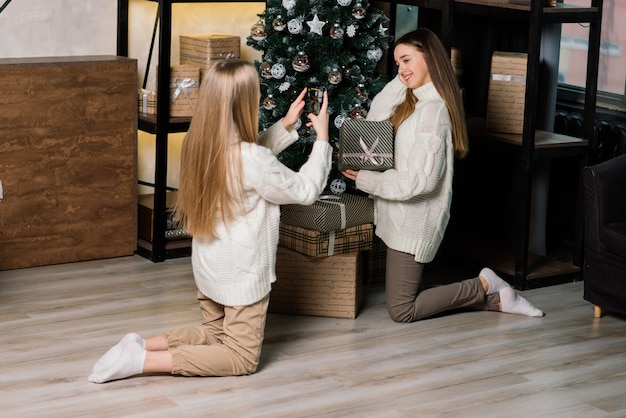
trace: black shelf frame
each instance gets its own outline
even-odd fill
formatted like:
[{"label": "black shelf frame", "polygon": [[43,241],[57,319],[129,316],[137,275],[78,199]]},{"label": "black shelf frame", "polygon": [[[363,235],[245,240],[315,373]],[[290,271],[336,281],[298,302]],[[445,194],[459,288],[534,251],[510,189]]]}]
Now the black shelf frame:
[{"label": "black shelf frame", "polygon": [[[157,94],[156,115],[148,115],[140,114],[138,118],[138,129],[155,135],[155,169],[154,192],[153,241],[149,242],[139,239],[138,244],[138,253],[155,262],[161,262],[171,258],[187,256],[191,253],[190,240],[167,240],[165,236],[167,220],[166,194],[169,189],[167,182],[168,134],[187,131],[191,118],[169,118],[170,105],[167,99],[169,95],[169,85],[171,62],[171,53],[172,3],[222,3],[226,1],[204,0],[148,0],[159,4],[158,11],[159,28],[158,35],[158,55]],[[117,55],[122,56],[128,56],[129,0],[118,0]],[[237,0],[236,3],[261,3],[253,0]]]}]

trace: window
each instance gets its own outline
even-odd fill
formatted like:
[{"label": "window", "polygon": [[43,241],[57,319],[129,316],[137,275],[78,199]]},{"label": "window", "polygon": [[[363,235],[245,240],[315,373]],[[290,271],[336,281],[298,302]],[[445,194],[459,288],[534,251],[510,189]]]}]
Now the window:
[{"label": "window", "polygon": [[[621,102],[621,106],[626,105],[624,98],[626,83],[626,26],[624,22],[626,18],[626,0],[603,0],[603,16],[598,75],[598,91],[606,98],[613,98],[614,101]],[[585,88],[586,65],[588,42],[588,24],[564,24],[562,28],[559,64],[559,83],[578,90]],[[586,6],[590,4],[589,0],[566,0],[566,3]]]}]

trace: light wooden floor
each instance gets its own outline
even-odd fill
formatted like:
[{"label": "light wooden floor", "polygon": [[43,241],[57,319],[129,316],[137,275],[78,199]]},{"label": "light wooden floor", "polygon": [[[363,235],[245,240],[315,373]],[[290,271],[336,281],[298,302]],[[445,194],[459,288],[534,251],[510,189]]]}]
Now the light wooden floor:
[{"label": "light wooden floor", "polygon": [[188,258],[156,264],[136,256],[116,259],[0,272],[0,415],[4,417],[302,417],[319,416],[346,417],[626,417],[626,318],[613,315],[594,320],[592,306],[582,299],[583,283],[576,282],[527,291],[522,294],[548,313],[543,319],[486,312],[457,313],[412,324],[397,324],[388,319],[383,302],[383,289],[379,284],[367,286],[365,303],[357,320],[269,315],[261,369],[253,376],[218,378],[189,378],[160,375],[145,376],[98,385],[85,380],[93,364],[100,355],[127,332],[136,331],[145,336],[179,326],[198,323],[195,293]]}]

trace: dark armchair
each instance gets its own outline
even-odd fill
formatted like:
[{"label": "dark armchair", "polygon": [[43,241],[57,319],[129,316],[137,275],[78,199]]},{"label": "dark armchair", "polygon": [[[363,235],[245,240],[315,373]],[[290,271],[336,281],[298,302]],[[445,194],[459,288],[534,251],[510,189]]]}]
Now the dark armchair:
[{"label": "dark armchair", "polygon": [[594,315],[600,318],[603,309],[624,315],[626,315],[626,155],[621,155],[593,166],[585,167],[583,171],[584,205],[584,266],[583,270],[584,290],[584,299],[594,304]]}]

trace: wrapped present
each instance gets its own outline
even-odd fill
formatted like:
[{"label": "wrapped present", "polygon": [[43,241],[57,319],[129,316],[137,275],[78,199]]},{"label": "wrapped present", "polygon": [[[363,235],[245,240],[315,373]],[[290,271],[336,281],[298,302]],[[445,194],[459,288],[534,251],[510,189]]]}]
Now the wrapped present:
[{"label": "wrapped present", "polygon": [[373,200],[367,197],[347,193],[340,195],[321,195],[316,202],[311,205],[300,205],[296,204],[282,205],[280,209],[281,213],[281,222],[288,225],[299,226],[303,228],[325,232],[338,230],[357,225],[373,223],[374,219],[374,213]]},{"label": "wrapped present", "polygon": [[503,52],[495,51],[492,56],[491,70],[489,83],[486,122],[486,129],[491,131],[522,134],[523,130],[525,104],[527,53]]},{"label": "wrapped present", "polygon": [[283,247],[279,246],[277,250],[277,258],[276,269],[277,281],[273,283],[268,311],[274,313],[354,319],[358,314],[362,298],[362,254],[358,252],[316,259],[308,257]]},{"label": "wrapped present", "polygon": [[170,75],[170,117],[192,117],[199,97],[200,75],[200,71],[199,67],[191,65],[172,65]]},{"label": "wrapped present", "polygon": [[315,258],[330,256],[352,252],[369,250],[372,248],[373,234],[373,224],[366,224],[354,226],[336,231],[322,232],[299,227],[295,226],[287,225],[281,223],[279,229],[279,245],[290,249],[302,254]]},{"label": "wrapped present", "polygon": [[239,36],[222,34],[206,33],[201,34],[185,34],[179,36],[180,48],[180,63],[194,65],[200,68],[200,74],[203,78],[205,70],[216,60],[220,60],[232,58],[240,58],[240,48],[241,40]]},{"label": "wrapped present", "polygon": [[156,114],[156,92],[145,89],[139,89],[138,92],[138,112],[145,114]]},{"label": "wrapped present", "polygon": [[339,148],[338,167],[340,171],[348,169],[383,171],[393,167],[394,138],[393,127],[389,121],[371,121],[359,119],[346,119],[341,127],[339,134]]}]

